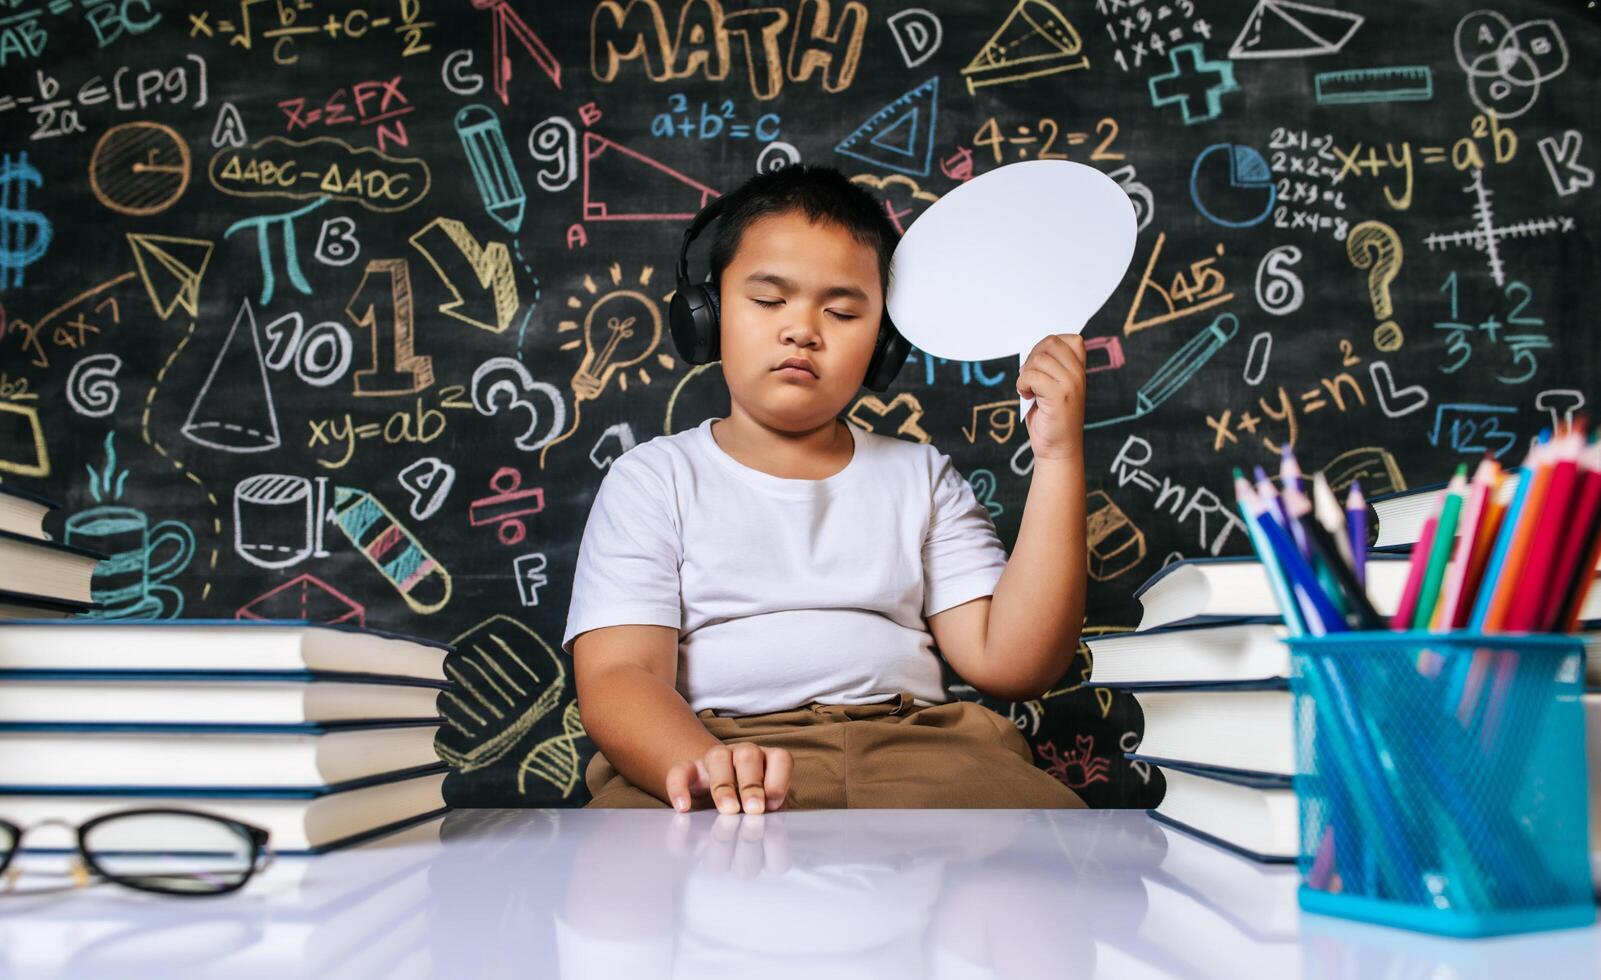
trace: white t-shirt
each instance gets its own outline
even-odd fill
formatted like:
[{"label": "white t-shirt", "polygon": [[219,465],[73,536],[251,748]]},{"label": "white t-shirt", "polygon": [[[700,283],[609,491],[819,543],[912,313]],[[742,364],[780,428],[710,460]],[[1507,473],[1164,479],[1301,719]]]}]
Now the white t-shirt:
[{"label": "white t-shirt", "polygon": [[595,497],[580,546],[562,649],[571,654],[573,638],[589,629],[620,624],[661,624],[679,629],[677,688],[695,712],[709,708],[724,716],[780,711],[807,703],[858,704],[884,700],[905,689],[923,706],[948,701],[926,616],[993,592],[1008,559],[988,513],[946,455],[928,446],[867,432],[847,423],[856,445],[848,466],[825,480],[783,479],[744,465],[718,446],[710,430],[715,417],[690,430],[651,439],[614,460]]}]

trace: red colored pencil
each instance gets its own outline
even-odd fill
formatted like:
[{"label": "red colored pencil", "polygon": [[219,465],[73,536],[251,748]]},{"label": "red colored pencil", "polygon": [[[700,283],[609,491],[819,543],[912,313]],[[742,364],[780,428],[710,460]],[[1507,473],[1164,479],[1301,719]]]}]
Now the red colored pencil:
[{"label": "red colored pencil", "polygon": [[1564,528],[1569,527],[1570,507],[1578,476],[1577,460],[1584,443],[1583,435],[1569,429],[1557,439],[1553,456],[1555,461],[1544,493],[1531,515],[1537,518],[1530,535],[1520,574],[1515,569],[1516,583],[1501,626],[1504,630],[1521,632],[1537,629],[1546,591],[1554,585],[1553,575]]},{"label": "red colored pencil", "polygon": [[1554,568],[1553,577],[1546,590],[1537,628],[1548,631],[1556,630],[1560,625],[1565,598],[1575,589],[1576,577],[1593,578],[1595,568],[1580,565],[1590,544],[1585,532],[1594,527],[1601,508],[1601,443],[1591,443],[1580,458],[1582,484],[1575,492],[1575,502]]}]

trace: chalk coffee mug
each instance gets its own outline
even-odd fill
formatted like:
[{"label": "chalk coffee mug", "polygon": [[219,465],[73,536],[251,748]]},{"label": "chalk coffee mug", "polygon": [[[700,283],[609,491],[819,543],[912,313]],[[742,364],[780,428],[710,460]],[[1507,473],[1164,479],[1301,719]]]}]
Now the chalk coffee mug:
[{"label": "chalk coffee mug", "polygon": [[[125,506],[101,506],[70,516],[65,523],[65,543],[108,555],[95,569],[91,593],[94,600],[102,604],[92,615],[105,618],[171,619],[182,613],[183,595],[176,587],[161,584],[185,571],[194,556],[195,544],[191,530],[179,521],[169,520],[150,526],[144,512]],[[159,561],[151,561],[159,549],[170,552]]]}]

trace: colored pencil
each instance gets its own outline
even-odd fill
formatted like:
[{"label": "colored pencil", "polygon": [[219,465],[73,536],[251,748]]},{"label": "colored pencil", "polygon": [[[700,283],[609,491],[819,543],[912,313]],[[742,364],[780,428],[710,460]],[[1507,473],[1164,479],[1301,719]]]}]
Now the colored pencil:
[{"label": "colored pencil", "polygon": [[1427,562],[1425,574],[1411,627],[1416,630],[1426,630],[1433,618],[1446,568],[1455,541],[1457,526],[1466,489],[1466,465],[1460,465],[1448,484]]},{"label": "colored pencil", "polygon": [[1313,515],[1331,538],[1342,561],[1355,573],[1355,558],[1349,540],[1345,513],[1341,508],[1323,471],[1318,471],[1312,478],[1312,495]]},{"label": "colored pencil", "polygon": [[1518,482],[1512,499],[1508,504],[1500,521],[1492,551],[1485,567],[1481,584],[1474,599],[1474,607],[1467,627],[1476,632],[1486,631],[1490,612],[1505,561],[1517,531],[1518,518],[1530,493],[1530,485],[1535,482],[1537,466],[1541,458],[1542,444],[1537,439],[1530,449],[1516,478]]},{"label": "colored pencil", "polygon": [[1438,522],[1438,503],[1435,513],[1431,513],[1425,522],[1418,541],[1412,548],[1408,574],[1400,601],[1391,619],[1392,629],[1404,630],[1410,627],[1420,594],[1426,570],[1426,557],[1432,547]]},{"label": "colored pencil", "polygon": [[1365,585],[1365,570],[1368,545],[1367,536],[1367,505],[1358,481],[1353,481],[1350,486],[1345,504],[1346,516],[1346,523],[1353,560],[1353,568],[1359,581]]},{"label": "colored pencil", "polygon": [[1557,631],[1571,633],[1576,629],[1585,598],[1596,579],[1596,569],[1601,560],[1601,504],[1597,505],[1596,511],[1589,524],[1580,529],[1587,538],[1587,542],[1564,590],[1564,598],[1560,611],[1552,628]]},{"label": "colored pencil", "polygon": [[[1276,521],[1306,563],[1324,596],[1343,620],[1346,610],[1338,597],[1339,589],[1332,576],[1309,550],[1296,542],[1305,537],[1297,519],[1291,512],[1285,496],[1260,467],[1255,467],[1259,479],[1254,490],[1265,506],[1266,519]],[[1297,589],[1296,594],[1301,603],[1303,620],[1309,621],[1320,615],[1308,598]]]},{"label": "colored pencil", "polygon": [[1307,631],[1314,635],[1345,631],[1346,627],[1340,613],[1334,608],[1318,584],[1310,567],[1284,529],[1272,518],[1262,519],[1269,506],[1247,485],[1243,487],[1236,485],[1236,491],[1250,516],[1258,519],[1266,543],[1274,554],[1290,585],[1298,591],[1308,610],[1305,620]]},{"label": "colored pencil", "polygon": [[1479,463],[1475,471],[1460,519],[1458,540],[1449,562],[1449,572],[1443,584],[1440,601],[1429,624],[1430,631],[1442,631],[1454,628],[1458,612],[1463,603],[1464,589],[1474,550],[1479,539],[1479,526],[1486,513],[1486,504],[1493,489],[1493,458],[1487,455]]},{"label": "colored pencil", "polygon": [[[1281,492],[1286,492],[1292,489],[1299,492],[1304,491],[1302,472],[1290,446],[1286,445],[1281,448],[1280,470]],[[1288,520],[1289,515],[1287,507],[1285,511],[1287,523],[1290,527],[1291,536],[1302,555],[1310,564],[1314,559],[1304,533],[1294,522]]]},{"label": "colored pencil", "polygon": [[1503,628],[1510,631],[1528,631],[1538,629],[1545,597],[1554,586],[1556,566],[1564,529],[1571,530],[1571,507],[1574,493],[1579,487],[1578,458],[1584,447],[1583,435],[1570,429],[1553,442],[1553,466],[1543,505],[1530,517],[1537,522],[1532,531],[1528,555],[1511,600]]},{"label": "colored pencil", "polygon": [[1501,501],[1501,488],[1505,480],[1511,478],[1496,461],[1491,460],[1490,486],[1462,585],[1462,596],[1449,627],[1456,630],[1466,626],[1474,606],[1508,503]]},{"label": "colored pencil", "polygon": [[[1334,581],[1333,589],[1344,600],[1335,604],[1352,615],[1346,619],[1347,625],[1360,629],[1378,629],[1383,627],[1383,619],[1372,606],[1346,559],[1340,555],[1335,541],[1329,531],[1315,520],[1313,503],[1301,491],[1287,487],[1283,499],[1293,519],[1301,522],[1307,539],[1319,561],[1329,572]],[[1327,491],[1331,504],[1333,491]]]},{"label": "colored pencil", "polygon": [[1554,468],[1549,435],[1543,433],[1540,463],[1531,473],[1530,488],[1516,514],[1509,546],[1499,570],[1486,581],[1495,588],[1482,625],[1484,632],[1497,632],[1503,630],[1518,583],[1524,573],[1541,509],[1544,505]]},{"label": "colored pencil", "polygon": [[1246,525],[1248,536],[1264,568],[1289,635],[1300,636],[1306,632],[1298,605],[1289,590],[1284,576],[1275,556],[1267,542],[1259,522],[1247,510],[1241,490],[1249,491],[1249,484],[1240,468],[1233,471],[1235,482],[1236,504]]}]

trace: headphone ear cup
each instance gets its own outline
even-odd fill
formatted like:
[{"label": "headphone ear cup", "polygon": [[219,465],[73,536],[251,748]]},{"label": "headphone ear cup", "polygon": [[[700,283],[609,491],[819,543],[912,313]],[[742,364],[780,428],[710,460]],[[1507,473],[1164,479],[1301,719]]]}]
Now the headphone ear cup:
[{"label": "headphone ear cup", "polygon": [[710,314],[708,345],[708,361],[718,360],[720,356],[720,310],[721,302],[719,289],[717,284],[709,282],[702,287],[706,295]]},{"label": "headphone ear cup", "polygon": [[719,306],[716,286],[706,284],[683,284],[676,292],[669,306],[669,328],[675,347],[682,358],[692,364],[705,364],[717,359]]},{"label": "headphone ear cup", "polygon": [[883,391],[887,389],[910,353],[912,346],[885,316],[881,329],[879,341],[870,360],[864,386],[873,391]]}]

